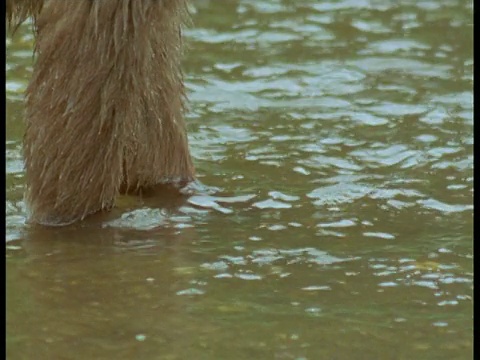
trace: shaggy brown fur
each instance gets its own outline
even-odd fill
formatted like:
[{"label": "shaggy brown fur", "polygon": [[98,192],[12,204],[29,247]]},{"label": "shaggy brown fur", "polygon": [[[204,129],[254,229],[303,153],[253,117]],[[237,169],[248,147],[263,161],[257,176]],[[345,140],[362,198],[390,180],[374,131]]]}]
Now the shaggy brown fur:
[{"label": "shaggy brown fur", "polygon": [[24,139],[24,151],[26,178],[26,200],[32,222],[49,225],[63,225],[84,219],[88,214],[111,208],[120,190],[133,191],[164,182],[191,181],[194,177],[194,169],[189,152],[183,115],[185,102],[183,78],[180,63],[182,52],[181,28],[188,16],[186,0],[7,0],[7,19],[14,27],[31,14],[36,20],[36,61],[31,81],[26,92],[26,131]]},{"label": "shaggy brown fur", "polygon": [[7,22],[14,32],[22,22],[23,23],[28,17],[32,17],[35,25],[37,17],[41,10],[43,6],[44,0],[6,0],[6,16]]}]

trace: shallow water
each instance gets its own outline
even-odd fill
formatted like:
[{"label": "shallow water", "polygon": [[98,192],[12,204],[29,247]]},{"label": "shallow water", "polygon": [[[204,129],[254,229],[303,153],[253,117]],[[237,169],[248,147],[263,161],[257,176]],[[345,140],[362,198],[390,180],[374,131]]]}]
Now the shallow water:
[{"label": "shallow water", "polygon": [[7,38],[6,240],[7,282],[7,359],[472,359],[473,233],[473,2],[463,0],[425,1],[320,1],[254,0],[195,1],[194,27],[187,31],[189,47],[184,64],[191,103],[188,118],[190,144],[202,186],[193,197],[166,196],[145,198],[122,197],[114,211],[68,228],[33,228],[25,225],[24,187],[20,139],[24,131],[22,94],[31,74],[33,40],[27,24],[12,38]]}]

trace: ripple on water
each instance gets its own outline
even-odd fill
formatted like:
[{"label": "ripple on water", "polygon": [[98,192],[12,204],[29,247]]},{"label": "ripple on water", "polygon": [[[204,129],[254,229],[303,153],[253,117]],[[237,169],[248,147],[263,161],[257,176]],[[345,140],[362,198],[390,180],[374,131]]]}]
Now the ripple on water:
[{"label": "ripple on water", "polygon": [[217,273],[216,278],[218,274],[221,274],[220,278],[229,278],[234,277],[245,280],[260,280],[263,278],[262,271],[273,271],[281,278],[290,273],[274,268],[277,266],[285,266],[285,264],[330,265],[355,260],[352,258],[342,258],[331,255],[324,251],[313,248],[285,249],[264,248],[262,249],[254,250],[250,253],[242,256],[237,256],[223,255],[219,257],[220,260],[204,263],[200,266],[204,269]]},{"label": "ripple on water", "polygon": [[[427,349],[432,357],[461,356],[444,350],[458,339],[470,346],[471,310],[473,291],[472,233],[473,189],[473,60],[470,1],[405,0],[401,2],[376,0],[276,1],[225,1],[219,8],[213,0],[195,1],[194,27],[184,31],[189,46],[184,63],[190,107],[188,114],[189,142],[199,178],[211,188],[187,191],[182,205],[168,209],[142,198],[135,205],[115,208],[99,233],[115,236],[114,251],[129,257],[114,257],[115,264],[122,264],[122,273],[147,284],[153,301],[144,319],[140,310],[149,297],[127,304],[124,296],[113,299],[122,312],[146,327],[154,309],[164,309],[163,301],[171,301],[176,311],[162,313],[164,320],[140,331],[134,328],[133,338],[148,345],[157,330],[162,334],[193,328],[201,347],[215,353],[217,340],[233,355],[232,346],[251,357],[269,357],[261,351],[275,349],[278,358],[349,358],[355,345],[371,358],[384,358],[394,343],[403,343],[401,358],[424,358]],[[22,93],[31,75],[32,35],[7,38],[7,167],[6,238],[13,258],[25,233],[25,207],[21,201],[24,185],[21,140],[23,132]],[[76,262],[62,264],[62,272],[50,278],[67,279],[72,268],[82,274],[96,261],[89,259],[82,263],[80,253]],[[295,316],[293,335],[272,336],[271,320],[275,319],[276,328],[291,328]],[[137,254],[163,257],[161,262],[138,262]],[[13,290],[23,285],[24,273],[7,283]],[[158,244],[164,239],[178,238],[181,234],[184,241],[172,241],[166,252]],[[37,317],[53,307],[38,300]],[[173,352],[185,348],[172,336]],[[253,322],[260,325],[252,339],[248,336]],[[327,323],[325,346],[317,343]],[[23,339],[33,326],[29,323],[20,330]],[[25,317],[22,313],[12,320],[18,326]],[[232,329],[242,335],[231,342]],[[25,270],[37,261],[21,263]],[[49,293],[48,285],[35,295]],[[227,315],[242,314],[232,321]],[[341,354],[346,342],[351,348]]]}]

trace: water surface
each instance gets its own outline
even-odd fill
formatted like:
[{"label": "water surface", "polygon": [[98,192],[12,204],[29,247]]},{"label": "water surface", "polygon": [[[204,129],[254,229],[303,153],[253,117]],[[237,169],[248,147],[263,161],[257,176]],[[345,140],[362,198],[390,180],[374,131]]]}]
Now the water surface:
[{"label": "water surface", "polygon": [[187,116],[191,149],[201,182],[207,186],[191,197],[122,197],[114,211],[68,228],[33,228],[25,225],[24,180],[21,139],[24,131],[22,94],[31,75],[33,39],[28,25],[21,27],[15,37],[7,37],[6,205],[7,317],[7,359],[472,359],[473,234],[473,15],[471,0],[379,1],[197,0],[193,9],[194,26],[186,31],[189,47],[184,64],[191,108]]}]

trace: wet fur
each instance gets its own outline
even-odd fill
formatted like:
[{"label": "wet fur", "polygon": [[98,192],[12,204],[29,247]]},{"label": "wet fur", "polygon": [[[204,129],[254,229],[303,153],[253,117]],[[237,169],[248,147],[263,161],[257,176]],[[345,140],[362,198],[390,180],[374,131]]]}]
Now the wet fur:
[{"label": "wet fur", "polygon": [[181,68],[182,42],[181,28],[188,17],[186,0],[7,0],[7,21],[14,28],[29,16],[33,16],[36,36],[36,60],[31,81],[26,91],[26,132],[24,138],[26,189],[25,197],[31,222],[49,225],[65,225],[83,219],[89,214],[112,207],[118,194],[123,191],[134,191],[165,182],[182,181],[187,182],[194,179],[194,169],[189,151],[184,120],[185,94]]}]

